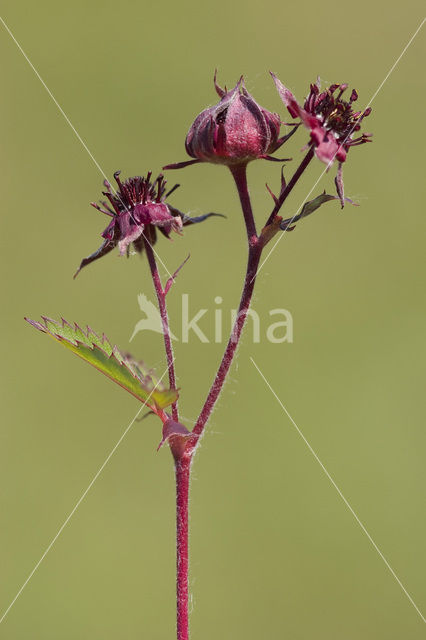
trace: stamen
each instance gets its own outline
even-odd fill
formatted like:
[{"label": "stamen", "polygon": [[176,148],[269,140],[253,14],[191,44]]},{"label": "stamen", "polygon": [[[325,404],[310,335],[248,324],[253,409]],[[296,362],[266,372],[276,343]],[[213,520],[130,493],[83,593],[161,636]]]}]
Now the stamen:
[{"label": "stamen", "polygon": [[117,202],[112,193],[107,192],[103,192],[103,195],[107,197],[111,204],[113,208],[117,215],[120,215],[121,212]]},{"label": "stamen", "polygon": [[116,181],[118,185],[121,192],[123,193],[123,186],[119,177],[121,171],[116,171],[114,174],[114,178]]},{"label": "stamen", "polygon": [[180,187],[180,184],[176,184],[165,194],[165,198],[168,198],[176,189]]},{"label": "stamen", "polygon": [[99,211],[111,217],[115,217],[113,212],[112,212],[108,209],[102,209],[99,204],[98,204],[95,202],[90,202],[91,206],[92,206]]}]

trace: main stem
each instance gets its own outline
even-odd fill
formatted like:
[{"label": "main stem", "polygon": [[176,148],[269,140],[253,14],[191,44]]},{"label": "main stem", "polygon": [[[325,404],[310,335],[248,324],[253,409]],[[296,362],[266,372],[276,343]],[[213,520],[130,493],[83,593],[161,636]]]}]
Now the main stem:
[{"label": "main stem", "polygon": [[[162,324],[164,341],[168,368],[168,372],[170,388],[176,389],[176,378],[175,374],[173,350],[171,339],[166,300],[166,294],[163,288],[158,270],[154,252],[151,244],[148,239],[144,236],[144,242],[152,277],[153,283],[157,298]],[[179,421],[177,400],[172,404],[172,416],[174,420]]]},{"label": "main stem", "polygon": [[[237,316],[220,365],[198,419],[181,455],[175,457],[177,508],[177,640],[188,640],[189,635],[188,626],[188,506],[191,463],[198,442],[222,390],[238,346],[250,306],[263,247],[262,240],[257,235],[247,182],[246,165],[230,167],[237,188],[245,221],[248,243],[248,261]],[[315,151],[311,148],[282,192],[268,221],[272,221],[313,157]]]},{"label": "main stem", "polygon": [[[188,547],[188,516],[190,471],[192,455],[181,451],[178,455],[172,450],[175,455],[176,503],[176,517],[177,579],[177,640],[188,640],[189,635],[188,614],[188,564],[189,560]],[[151,244],[145,236],[144,242],[162,322],[164,341],[168,367],[170,387],[176,389],[176,382],[173,352],[169,324],[166,302],[166,293],[163,288],[159,274],[154,252]],[[175,421],[179,420],[177,401],[172,406],[172,416]]]},{"label": "main stem", "polygon": [[222,389],[238,345],[247,315],[255,283],[256,275],[262,251],[262,247],[257,234],[246,179],[246,166],[230,168],[238,190],[246,227],[249,249],[247,268],[237,317],[220,365],[214,381],[196,424],[192,432],[193,436],[189,438],[184,449],[175,456],[177,535],[177,640],[188,640],[189,636],[188,613],[188,570],[189,566],[188,541],[188,506],[191,463],[198,439],[204,428]]},{"label": "main stem", "polygon": [[247,183],[246,165],[230,167],[238,191],[245,221],[248,241],[248,256],[247,267],[239,306],[236,319],[220,365],[208,395],[195,426],[192,432],[196,438],[191,438],[187,447],[194,447],[198,438],[202,433],[215,405],[223,387],[238,346],[247,316],[255,284],[257,271],[262,251],[262,245],[257,235]]},{"label": "main stem", "polygon": [[191,461],[192,455],[184,455],[175,462],[176,494],[176,536],[177,558],[177,640],[188,640],[189,636],[188,609],[188,576],[189,560],[188,537],[188,512],[189,490]]}]

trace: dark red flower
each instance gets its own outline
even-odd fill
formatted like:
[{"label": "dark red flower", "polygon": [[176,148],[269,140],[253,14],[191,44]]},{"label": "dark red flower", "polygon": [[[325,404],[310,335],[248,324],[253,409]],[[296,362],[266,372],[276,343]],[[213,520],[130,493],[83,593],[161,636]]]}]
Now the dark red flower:
[{"label": "dark red flower", "polygon": [[301,119],[304,125],[310,130],[311,140],[315,147],[315,152],[318,158],[327,164],[331,164],[335,158],[340,162],[344,162],[348,151],[350,147],[371,141],[371,134],[364,134],[354,139],[353,135],[360,131],[362,119],[371,113],[370,107],[362,111],[354,111],[352,106],[358,97],[356,90],[352,90],[349,101],[343,100],[342,96],[348,85],[344,84],[334,84],[321,92],[319,83],[310,85],[310,93],[306,99],[303,107],[301,107],[290,90],[285,87],[275,75],[271,73],[280,96],[292,117]]},{"label": "dark red flower", "polygon": [[342,206],[344,206],[344,195],[342,171],[342,165],[350,148],[371,141],[372,134],[368,133],[355,137],[361,126],[362,120],[372,112],[370,106],[362,111],[354,111],[352,105],[359,98],[356,89],[352,90],[349,100],[345,101],[342,97],[348,86],[347,84],[334,84],[321,92],[319,82],[310,85],[310,92],[304,103],[303,107],[299,104],[290,90],[285,87],[275,75],[271,73],[279,94],[290,114],[294,118],[300,118],[305,127],[310,130],[311,143],[314,147],[316,156],[330,167],[335,158],[339,163],[338,171],[335,182]]},{"label": "dark red flower", "polygon": [[180,233],[183,226],[200,222],[213,215],[221,215],[212,213],[193,218],[181,212],[164,201],[179,185],[175,185],[170,191],[166,193],[166,181],[161,174],[151,183],[151,171],[144,177],[138,176],[130,178],[123,182],[119,179],[120,171],[113,174],[119,188],[115,192],[108,181],[103,181],[107,191],[102,192],[108,201],[102,201],[101,206],[94,202],[90,203],[93,207],[112,218],[111,222],[102,234],[104,241],[100,248],[89,256],[83,259],[74,277],[75,278],[83,267],[100,258],[108,253],[118,246],[120,255],[129,254],[131,244],[137,253],[143,253],[145,238],[152,246],[156,241],[158,228],[165,237],[169,238],[172,231]]},{"label": "dark red flower", "polygon": [[187,135],[185,144],[187,152],[194,160],[164,167],[165,169],[178,168],[199,162],[210,162],[228,165],[245,164],[258,158],[276,160],[269,155],[278,149],[293,132],[281,138],[279,136],[281,122],[279,116],[262,108],[247,91],[242,76],[232,91],[227,91],[217,84],[215,75],[214,82],[216,90],[221,100],[217,105],[207,108],[198,115],[191,127]]}]

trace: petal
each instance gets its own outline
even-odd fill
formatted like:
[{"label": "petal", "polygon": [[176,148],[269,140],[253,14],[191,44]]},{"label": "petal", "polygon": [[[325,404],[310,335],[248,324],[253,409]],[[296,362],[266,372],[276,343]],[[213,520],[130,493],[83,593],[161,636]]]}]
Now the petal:
[{"label": "petal", "polygon": [[165,203],[162,202],[158,203],[152,203],[144,205],[143,204],[135,206],[135,213],[137,210],[137,215],[136,220],[143,224],[153,224],[157,226],[171,222],[172,218],[168,207]]},{"label": "petal", "polygon": [[339,149],[339,144],[331,133],[328,132],[321,127],[317,127],[311,131],[311,137],[315,147],[315,152],[318,158],[327,165],[331,165],[333,162]]},{"label": "petal", "polygon": [[130,244],[136,240],[142,234],[144,229],[144,224],[136,224],[132,216],[132,212],[129,212],[119,217],[120,231],[120,237],[118,244],[120,255],[124,255],[127,251]]},{"label": "petal", "polygon": [[306,128],[311,130],[315,129],[320,128],[324,131],[321,121],[315,116],[310,114],[306,111],[300,107],[299,112],[299,116]]}]

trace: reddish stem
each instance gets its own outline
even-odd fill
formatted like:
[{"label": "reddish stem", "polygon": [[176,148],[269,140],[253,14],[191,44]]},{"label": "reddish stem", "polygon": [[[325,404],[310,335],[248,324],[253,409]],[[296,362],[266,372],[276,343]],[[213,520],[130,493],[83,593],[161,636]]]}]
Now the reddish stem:
[{"label": "reddish stem", "polygon": [[[188,545],[188,516],[190,471],[192,455],[177,447],[172,447],[172,452],[175,458],[176,500],[176,570],[177,574],[176,583],[177,607],[177,640],[188,640],[189,636],[188,611],[188,564],[189,560]],[[168,366],[170,387],[176,389],[176,383],[173,354],[166,302],[166,292],[162,286],[153,249],[148,239],[144,238],[145,247],[151,271],[152,278],[157,297],[162,322],[164,339]],[[177,402],[172,405],[172,416],[174,420],[179,421]]]},{"label": "reddish stem", "polygon": [[249,245],[256,244],[258,239],[256,229],[247,182],[247,165],[238,165],[234,166],[229,166],[234,179],[238,192],[244,217]]},{"label": "reddish stem", "polygon": [[[237,188],[244,217],[248,241],[248,256],[247,267],[237,316],[219,368],[191,435],[183,449],[172,449],[175,458],[177,503],[177,640],[188,640],[189,635],[188,626],[188,505],[191,462],[198,442],[222,390],[238,346],[250,306],[263,246],[257,234],[247,183],[246,165],[239,165],[230,168]],[[315,153],[311,147],[280,196],[268,222],[272,221]]]},{"label": "reddish stem", "polygon": [[189,488],[191,461],[192,455],[183,456],[176,461],[175,467],[176,487],[176,535],[177,557],[177,640],[188,640],[189,635],[188,614],[188,569],[189,561],[188,538],[188,510]]},{"label": "reddish stem", "polygon": [[258,239],[247,185],[246,172],[246,165],[230,168],[237,187],[244,216],[246,226],[249,248],[247,267],[240,302],[236,319],[220,365],[208,395],[192,433],[197,437],[189,439],[187,450],[193,450],[206,425],[223,387],[237,348],[248,313],[255,283],[257,271],[262,251],[262,246]]},{"label": "reddish stem", "polygon": [[246,274],[238,314],[226,349],[222,361],[199,418],[187,443],[183,450],[171,447],[175,458],[177,517],[177,640],[188,640],[189,635],[188,618],[188,505],[191,462],[197,441],[202,432],[220,393],[235,354],[247,315],[251,299],[262,248],[257,236],[246,179],[246,166],[242,166],[231,169],[239,194],[245,220],[249,245],[249,254]]},{"label": "reddish stem", "polygon": [[[176,389],[176,382],[173,351],[170,332],[167,308],[166,303],[166,293],[163,288],[159,274],[154,252],[151,244],[148,239],[144,235],[144,242],[152,277],[153,283],[157,298],[162,323],[164,340],[167,362],[170,388]],[[172,404],[172,416],[174,420],[178,421],[179,417],[177,400]]]},{"label": "reddish stem", "polygon": [[[230,168],[238,191],[245,222],[249,247],[247,266],[238,312],[233,328],[218,370],[198,419],[183,451],[176,457],[177,523],[177,640],[188,640],[188,500],[191,460],[198,442],[222,390],[238,346],[250,306],[263,246],[257,235],[246,177],[246,164]],[[273,220],[276,214],[313,157],[314,152],[311,147],[288,184],[282,192],[269,220]]]},{"label": "reddish stem", "polygon": [[288,196],[299,179],[307,167],[314,156],[314,149],[312,145],[303,159],[290,180],[280,195],[277,199],[277,202],[265,225],[266,226],[272,222],[279,211],[283,205]]}]

